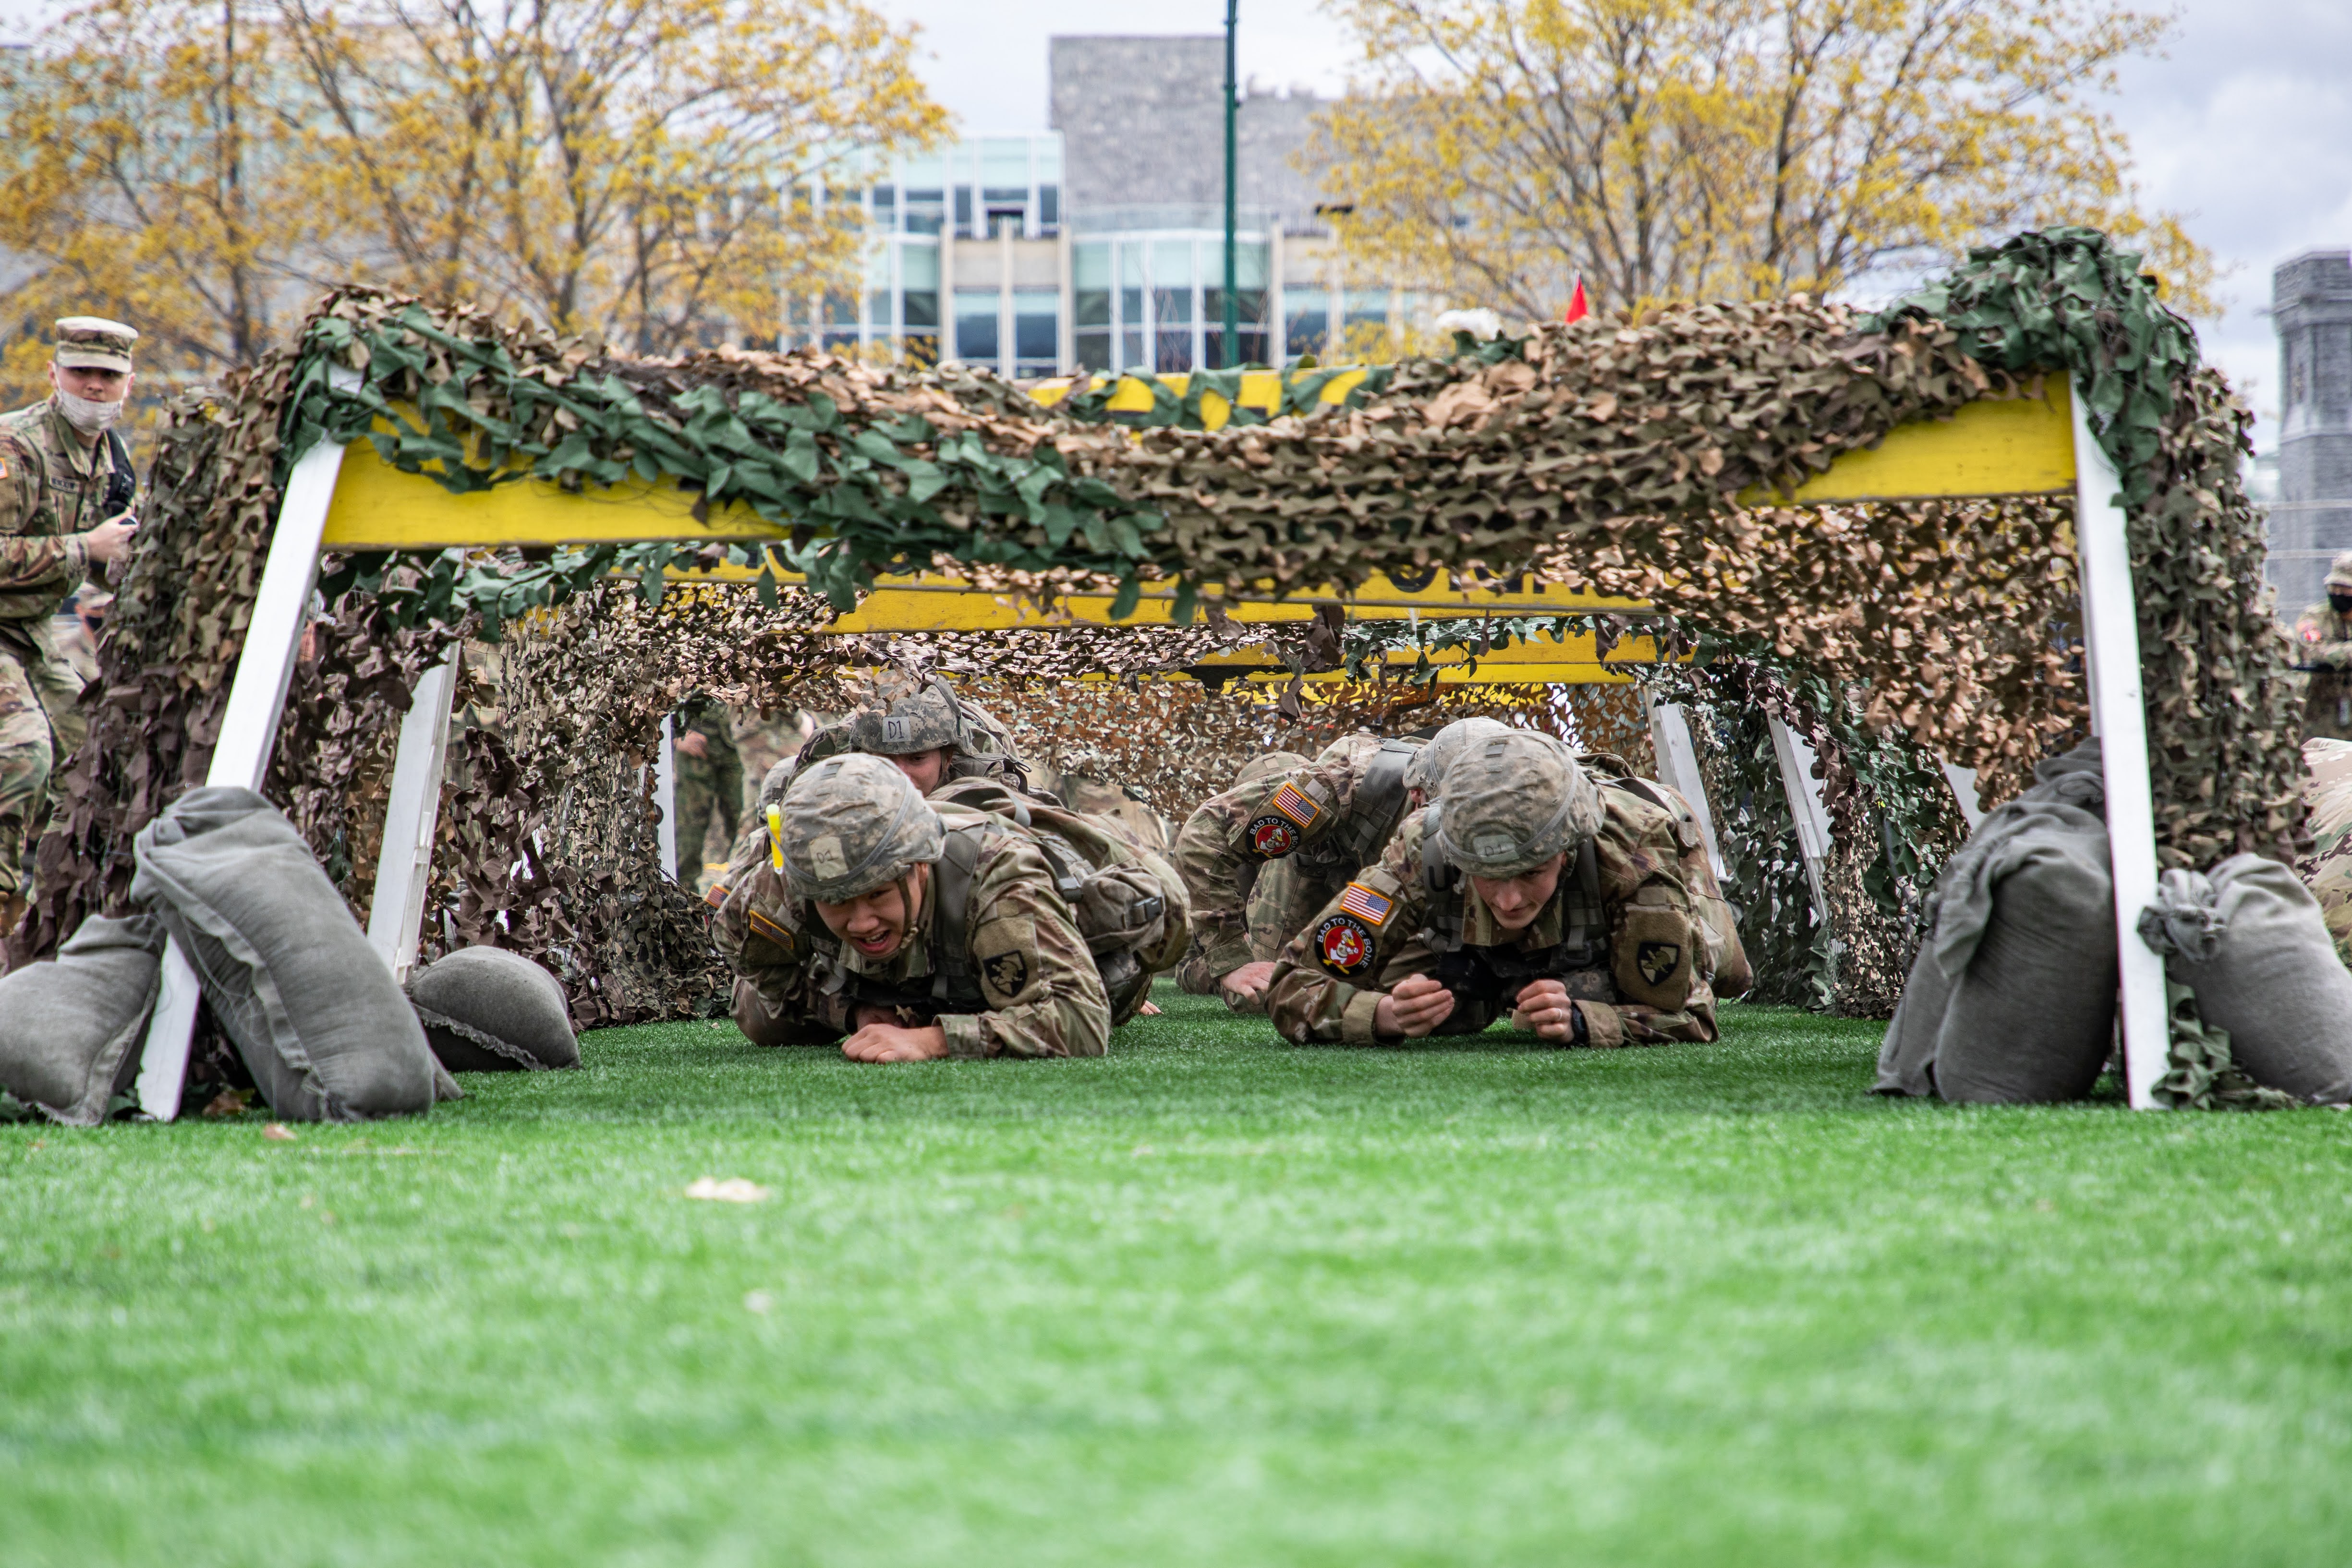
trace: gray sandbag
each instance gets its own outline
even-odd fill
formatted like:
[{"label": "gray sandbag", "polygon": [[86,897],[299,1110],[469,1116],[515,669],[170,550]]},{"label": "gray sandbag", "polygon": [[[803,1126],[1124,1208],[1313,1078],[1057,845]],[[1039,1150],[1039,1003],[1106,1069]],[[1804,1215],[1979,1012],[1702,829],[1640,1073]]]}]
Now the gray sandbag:
[{"label": "gray sandbag", "polygon": [[414,973],[407,984],[407,994],[436,1057],[451,1071],[505,1071],[577,1068],[581,1058],[562,986],[551,973],[524,956],[487,946],[457,950]]},{"label": "gray sandbag", "polygon": [[91,917],[62,946],[55,960],[28,965],[0,977],[0,1087],[56,1122],[76,1126],[98,1125],[114,1094],[127,1092],[139,1065],[144,1033],[160,986],[163,928],[151,915],[136,914],[122,918]]},{"label": "gray sandbag", "polygon": [[1875,1092],[1973,1102],[2012,1103],[2076,1098],[2088,1092],[2111,1049],[2117,969],[2110,867],[2096,739],[2036,767],[2036,785],[1987,815],[1940,875],[1927,909],[1930,934],[1918,954],[1883,1044]]},{"label": "gray sandbag", "polygon": [[348,1121],[429,1111],[437,1097],[455,1096],[405,997],[293,826],[253,789],[208,787],[187,791],[136,836],[132,898],[153,910],[193,964],[214,1016],[237,1049],[265,1099],[282,1119]]},{"label": "gray sandbag", "polygon": [[2142,915],[2141,933],[2166,958],[2168,976],[2192,988],[2203,1023],[2227,1032],[2233,1062],[2257,1083],[2314,1104],[2352,1104],[2352,976],[2337,957],[2319,904],[2292,869],[2273,860],[2246,852],[2225,859],[2207,873],[2167,872],[2156,904]]}]

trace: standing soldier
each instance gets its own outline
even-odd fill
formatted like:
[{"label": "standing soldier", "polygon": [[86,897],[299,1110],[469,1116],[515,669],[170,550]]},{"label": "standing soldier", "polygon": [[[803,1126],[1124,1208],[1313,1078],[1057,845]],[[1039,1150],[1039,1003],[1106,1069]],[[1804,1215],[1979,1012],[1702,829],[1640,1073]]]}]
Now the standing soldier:
[{"label": "standing soldier", "polygon": [[2303,737],[2352,739],[2352,551],[2337,554],[2325,580],[2326,601],[2305,609],[2294,628],[2298,668],[2310,671]]},{"label": "standing soldier", "polygon": [[1440,801],[1406,823],[1377,866],[1352,882],[1286,949],[1271,984],[1268,1009],[1276,1030],[1296,1043],[1370,1044],[1481,1030],[1506,1009],[1518,1027],[1555,1044],[1600,1047],[1717,1038],[1706,967],[1709,943],[1675,869],[1681,855],[1670,812],[1622,790],[1600,790],[1559,742],[1529,731],[1479,738],[1445,772]]},{"label": "standing soldier", "polygon": [[867,1062],[994,1056],[1101,1056],[1107,1050],[1112,1010],[1095,959],[1043,850],[1003,817],[927,802],[902,770],[881,758],[854,754],[822,759],[797,773],[776,810],[772,856],[740,877],[721,907],[713,930],[719,950],[739,975],[735,1017],[754,1042],[782,1044],[841,1038],[845,1056]]},{"label": "standing soldier", "polygon": [[714,814],[719,818],[722,838],[731,843],[743,807],[743,772],[728,707],[699,693],[683,702],[674,716],[676,868],[678,883],[690,891],[698,884],[703,869],[706,835]]},{"label": "standing soldier", "polygon": [[22,868],[28,841],[46,817],[51,771],[78,747],[87,733],[78,705],[82,684],[56,645],[50,618],[61,598],[127,549],[136,526],[130,516],[137,487],[127,448],[111,428],[124,411],[132,386],[134,330],[112,320],[75,316],[57,321],[47,377],[53,394],[42,402],[0,418],[0,932],[13,931],[26,910]]}]

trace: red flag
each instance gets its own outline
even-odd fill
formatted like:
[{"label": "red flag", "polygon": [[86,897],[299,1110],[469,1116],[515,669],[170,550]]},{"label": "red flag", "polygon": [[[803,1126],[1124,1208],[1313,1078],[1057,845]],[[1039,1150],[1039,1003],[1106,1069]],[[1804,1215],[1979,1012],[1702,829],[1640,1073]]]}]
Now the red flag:
[{"label": "red flag", "polygon": [[1573,323],[1588,316],[1591,312],[1583,279],[1580,274],[1576,277],[1571,295],[1564,315],[1564,322]]}]

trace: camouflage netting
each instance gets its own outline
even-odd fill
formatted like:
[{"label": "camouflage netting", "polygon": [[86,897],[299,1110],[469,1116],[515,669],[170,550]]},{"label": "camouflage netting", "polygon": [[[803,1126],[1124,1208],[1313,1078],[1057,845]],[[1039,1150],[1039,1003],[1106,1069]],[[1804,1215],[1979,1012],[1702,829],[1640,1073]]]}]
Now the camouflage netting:
[{"label": "camouflage netting", "polygon": [[[534,474],[572,488],[666,476],[789,528],[775,549],[650,547],[330,563],[326,589],[334,626],[300,674],[269,785],[362,903],[382,778],[407,681],[455,637],[549,606],[632,635],[611,571],[653,576],[681,554],[761,567],[750,603],[783,621],[746,640],[736,622],[690,632],[725,654],[693,653],[593,732],[603,758],[523,767],[493,738],[467,742],[448,831],[467,845],[454,937],[504,928],[518,944],[563,949],[590,1016],[616,1019],[698,1005],[691,974],[663,997],[600,988],[614,946],[677,959],[690,910],[659,904],[652,917],[565,843],[620,852],[626,819],[579,815],[582,798],[642,795],[646,727],[677,691],[732,672],[774,694],[830,677],[813,639],[818,602],[776,590],[772,568],[800,570],[838,608],[877,572],[953,563],[1021,588],[1172,580],[1187,616],[1202,587],[1338,585],[1483,566],[1647,600],[1712,635],[1756,640],[1860,707],[1863,723],[1981,770],[1992,800],[2075,725],[2079,682],[2053,630],[2072,621],[2070,508],[2063,500],[1738,509],[1741,496],[1801,480],[1906,421],[1943,416],[1976,398],[2034,395],[2047,372],[2084,374],[2095,428],[2123,472],[2140,609],[2161,849],[2168,864],[2204,864],[2238,849],[2290,854],[2303,818],[2284,644],[2260,600],[2262,530],[2237,478],[2247,418],[2128,256],[2072,229],[1978,253],[1952,281],[1874,319],[1805,301],[1694,306],[1560,327],[1377,370],[1335,407],[1318,402],[1329,372],[1286,378],[1280,413],[1202,431],[1204,399],[1235,390],[1233,374],[1203,375],[1139,418],[1112,418],[1099,392],[1046,411],[1008,383],[964,371],[886,371],[813,352],[635,360],[480,315],[350,289],[324,300],[296,345],[173,407],[155,472],[155,495],[105,647],[90,743],[60,773],[66,805],[42,852],[40,907],[16,945],[39,950],[127,890],[131,833],[205,771],[287,469],[318,438],[371,439],[385,461],[462,491]],[[1135,653],[1140,632],[1106,633],[1024,666],[1035,672],[1179,666],[1230,632],[1210,625],[1160,634],[1197,643]],[[566,683],[593,675],[581,653],[520,672],[534,725],[604,708]],[[994,637],[960,656],[1001,670],[1024,643]]]}]

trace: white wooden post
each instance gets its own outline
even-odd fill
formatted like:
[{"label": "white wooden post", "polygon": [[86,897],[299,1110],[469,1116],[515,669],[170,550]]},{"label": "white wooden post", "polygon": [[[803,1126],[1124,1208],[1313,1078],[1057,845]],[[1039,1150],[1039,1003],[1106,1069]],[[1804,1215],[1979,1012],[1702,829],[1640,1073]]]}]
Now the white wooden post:
[{"label": "white wooden post", "polygon": [[1778,716],[1767,716],[1786,797],[1797,829],[1818,922],[1826,928],[1831,923],[1831,910],[1826,889],[1826,861],[1832,843],[1829,821],[1821,797],[1821,785],[1814,774],[1817,754]]},{"label": "white wooden post", "polygon": [[398,738],[367,936],[398,982],[404,982],[416,956],[446,764],[448,725],[456,683],[457,653],[424,673],[417,683]]},{"label": "white wooden post", "polygon": [[2093,728],[2101,742],[2121,977],[2121,1013],[2126,1087],[2134,1109],[2157,1108],[2152,1088],[2164,1073],[2169,1053],[2164,960],[2140,939],[2137,927],[2140,912],[2156,899],[2158,874],[2151,781],[2134,591],[2119,476],[2088,426],[2083,386],[2076,384],[2072,400],[2077,479],[2076,528]]},{"label": "white wooden post", "polygon": [[1648,702],[1654,751],[1661,780],[1685,797],[1693,809],[1705,841],[1710,865],[1718,881],[1727,875],[1686,716],[1680,705]]},{"label": "white wooden post", "polygon": [[[320,545],[343,451],[341,444],[321,442],[295,463],[288,483],[205,784],[258,789],[267,769],[315,584]],[[147,1031],[134,1093],[142,1113],[160,1121],[175,1118],[184,1084],[198,998],[198,977],[176,943],[166,943],[161,992]]]},{"label": "white wooden post", "polygon": [[1972,833],[1986,814],[1979,803],[1977,770],[1959,767],[1938,758],[1940,768],[1953,793],[1967,827]]},{"label": "white wooden post", "polygon": [[674,877],[677,861],[677,825],[675,798],[677,774],[675,750],[675,714],[664,716],[656,764],[656,794],[658,811],[657,841],[661,873]]}]

